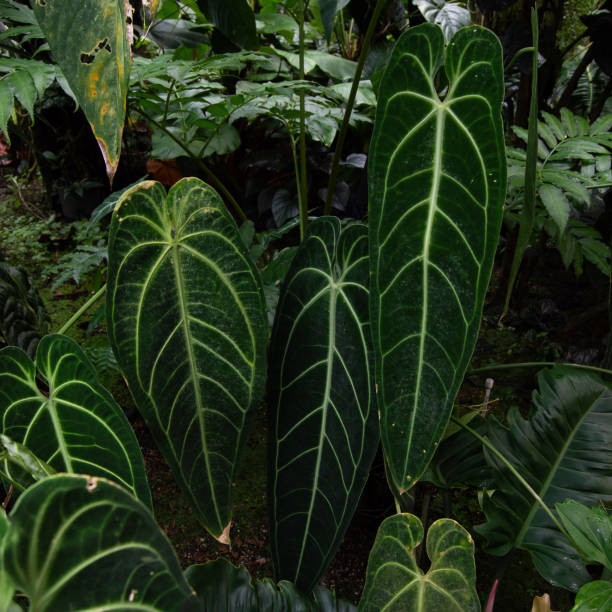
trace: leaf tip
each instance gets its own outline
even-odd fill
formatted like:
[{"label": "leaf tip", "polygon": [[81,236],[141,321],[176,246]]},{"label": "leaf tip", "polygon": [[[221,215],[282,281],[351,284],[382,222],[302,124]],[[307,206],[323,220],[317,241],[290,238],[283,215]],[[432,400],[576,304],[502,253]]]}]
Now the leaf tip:
[{"label": "leaf tip", "polygon": [[218,537],[215,536],[215,539],[222,544],[230,546],[231,542],[230,539],[231,519],[223,530],[220,536]]}]

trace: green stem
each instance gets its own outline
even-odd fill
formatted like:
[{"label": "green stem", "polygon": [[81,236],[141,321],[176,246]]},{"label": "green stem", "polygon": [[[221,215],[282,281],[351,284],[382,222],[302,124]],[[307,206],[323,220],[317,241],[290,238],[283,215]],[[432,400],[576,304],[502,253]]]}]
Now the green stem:
[{"label": "green stem", "polygon": [[494,364],[469,370],[470,375],[471,374],[496,370],[527,368],[539,368],[558,365],[595,372],[603,374],[612,375],[612,370],[598,367],[580,364],[549,362],[521,362],[523,363],[505,364]]},{"label": "green stem", "polygon": [[500,319],[504,317],[507,313],[512,292],[524,252],[529,242],[532,233],[535,220],[536,196],[537,151],[538,143],[537,125],[538,105],[538,27],[537,10],[534,6],[531,11],[531,24],[533,44],[530,110],[528,122],[528,132],[527,155],[525,171],[525,189],[523,205],[520,218],[518,235],[509,276],[504,306]]},{"label": "green stem", "polygon": [[172,79],[168,92],[165,103],[163,116],[162,119],[162,124],[166,125],[165,124],[167,120],[167,118],[169,107],[170,98],[173,90],[176,83],[176,79]]},{"label": "green stem", "polygon": [[539,495],[508,460],[504,456],[491,442],[469,426],[452,415],[451,420],[465,429],[479,440],[491,453],[495,455],[533,497],[561,532],[567,538],[569,542],[573,544],[573,541],[567,533],[563,526]]},{"label": "green stem", "polygon": [[331,215],[332,201],[344,143],[348,129],[350,120],[364,65],[369,49],[372,37],[381,12],[388,0],[377,0],[375,8],[368,26],[359,57],[341,126],[339,132],[331,168],[328,184],[324,209],[324,215]]},{"label": "green stem", "polygon": [[508,72],[512,67],[521,55],[526,54],[524,53],[534,52],[536,48],[532,47],[525,47],[516,52],[515,54],[509,63],[504,69],[504,72]]},{"label": "green stem", "polygon": [[169,130],[162,125],[142,109],[139,108],[135,110],[157,128],[161,130],[169,137],[195,162],[214,185],[224,196],[231,204],[242,221],[246,221],[247,217],[242,209],[235,199],[223,184],[205,164],[203,161],[193,154],[185,144]]},{"label": "green stem", "polygon": [[[300,163],[300,170],[299,174],[296,178],[298,186],[300,212],[300,240],[304,240],[308,219],[307,194],[306,140],[305,117],[305,99],[306,93],[304,88],[300,88],[299,97],[299,110],[300,114],[299,123],[299,141]],[[305,76],[304,63],[304,54],[305,50],[304,35],[305,5],[305,0],[300,0],[300,7],[298,23],[299,27],[299,78],[302,82]]]},{"label": "green stem", "polygon": [[92,296],[76,311],[72,317],[65,322],[57,332],[59,334],[65,334],[68,329],[79,319],[81,315],[85,312],[97,301],[104,295],[106,289],[106,285],[104,285]]}]

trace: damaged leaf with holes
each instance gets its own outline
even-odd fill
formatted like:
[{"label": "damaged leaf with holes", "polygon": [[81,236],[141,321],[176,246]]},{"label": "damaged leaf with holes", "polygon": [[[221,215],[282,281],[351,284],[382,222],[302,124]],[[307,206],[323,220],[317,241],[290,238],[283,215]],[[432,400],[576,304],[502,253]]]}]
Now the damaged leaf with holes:
[{"label": "damaged leaf with holes", "polygon": [[125,4],[116,0],[30,0],[35,16],[48,42],[54,59],[60,67],[88,121],[98,142],[111,184],[117,168],[121,151],[121,140],[126,111],[125,101],[127,93],[131,55],[127,34]]}]

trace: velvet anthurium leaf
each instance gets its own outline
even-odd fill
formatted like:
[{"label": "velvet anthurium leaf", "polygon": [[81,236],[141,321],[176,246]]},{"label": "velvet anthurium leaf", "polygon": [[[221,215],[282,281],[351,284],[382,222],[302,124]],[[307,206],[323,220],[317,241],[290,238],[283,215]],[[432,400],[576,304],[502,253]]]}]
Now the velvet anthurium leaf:
[{"label": "velvet anthurium leaf", "polygon": [[[558,366],[541,372],[538,377],[539,391],[532,397],[537,411],[530,419],[523,419],[516,410],[509,413],[509,430],[492,424],[487,438],[527,482],[549,508],[569,498],[590,507],[612,500],[612,390],[595,376]],[[485,495],[483,506],[488,522],[476,528],[487,540],[487,552],[503,556],[515,547],[529,551],[538,571],[551,583],[574,591],[592,579],[581,557],[542,506],[516,478],[501,459],[486,449],[485,455],[491,467],[495,491],[491,497]]]},{"label": "velvet anthurium leaf", "polygon": [[109,275],[107,295],[107,319],[111,343],[138,407],[175,476],[188,495],[200,521],[217,538],[227,543],[231,518],[232,490],[252,411],[263,396],[267,326],[260,277],[243,244],[235,224],[216,191],[198,179],[182,179],[167,192],[160,183],[145,181],[124,193],[116,207],[111,224],[109,244]]},{"label": "velvet anthurium leaf", "polygon": [[[371,317],[375,356],[382,444],[391,478],[400,492],[409,489],[424,472],[448,422],[454,399],[474,348],[499,233],[506,182],[504,146],[500,112],[503,89],[503,74],[500,43],[492,32],[476,26],[457,31],[445,52],[443,32],[431,23],[408,29],[397,41],[380,86],[376,120],[368,166],[370,214]],[[440,96],[434,86],[442,61],[449,85]]]},{"label": "velvet anthurium leaf", "polygon": [[119,0],[30,0],[36,19],[48,42],[54,59],[60,67],[69,85],[91,126],[103,156],[107,173],[111,182],[116,171],[121,151],[121,140],[125,113],[131,54],[127,35],[125,6],[130,4]]},{"label": "velvet anthurium leaf", "polygon": [[11,603],[15,589],[11,579],[5,570],[2,558],[2,551],[4,546],[5,538],[9,526],[9,522],[4,509],[0,507],[0,609],[9,612]]},{"label": "velvet anthurium leaf", "polygon": [[385,519],[380,526],[369,557],[364,590],[358,609],[363,612],[421,612],[438,610],[448,612],[480,612],[480,605],[475,586],[476,575],[474,557],[474,544],[468,532],[455,521],[446,518],[435,521],[428,530],[426,548],[431,565],[427,573],[423,573],[416,560],[415,550],[421,543],[424,533],[420,519],[410,514],[397,514]]},{"label": "velvet anthurium leaf", "polygon": [[368,254],[366,226],[358,222],[343,226],[336,217],[322,217],[311,223],[308,232],[293,259],[279,298],[270,349],[269,406],[271,417],[271,442],[269,480],[272,555],[277,578],[293,582],[307,593],[317,584],[339,546],[354,512],[378,444],[378,435],[373,382],[370,372],[371,351],[368,312]]},{"label": "velvet anthurium leaf", "polygon": [[[79,473],[86,471],[92,475],[105,477],[124,486],[147,506],[151,507],[151,498],[139,445],[123,411],[99,382],[95,370],[77,344],[65,336],[54,334],[43,337],[38,345],[35,364],[22,350],[15,347],[6,347],[0,351],[0,414],[3,434],[9,439],[26,447],[38,461],[58,472]],[[4,459],[4,469],[9,477],[19,482],[27,472],[13,460]]]},{"label": "velvet anthurium leaf", "polygon": [[30,609],[42,612],[73,610],[136,610],[151,612],[191,612],[200,608],[183,576],[176,556],[166,536],[157,525],[149,510],[124,489],[107,480],[88,476],[63,474],[50,477],[35,484],[21,495],[11,512],[3,552],[3,566],[13,583],[29,599]]},{"label": "velvet anthurium leaf", "polygon": [[322,587],[317,587],[311,597],[304,595],[291,582],[281,581],[277,585],[269,579],[253,580],[244,566],[236,567],[222,557],[208,563],[190,566],[185,572],[185,577],[194,591],[204,610],[229,610],[235,612],[354,612],[357,608],[348,602],[336,599],[334,593]]}]

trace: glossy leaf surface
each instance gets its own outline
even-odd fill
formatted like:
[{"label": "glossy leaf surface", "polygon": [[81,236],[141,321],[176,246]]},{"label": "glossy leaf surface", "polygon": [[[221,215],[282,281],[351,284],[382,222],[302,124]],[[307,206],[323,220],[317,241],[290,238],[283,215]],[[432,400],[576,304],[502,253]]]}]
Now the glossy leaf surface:
[{"label": "glossy leaf surface", "polygon": [[149,511],[129,493],[109,481],[80,475],[56,475],[33,485],[19,498],[9,517],[10,524],[3,553],[4,566],[17,588],[30,599],[30,610],[63,612],[70,610],[138,610],[152,612],[183,612],[199,609],[181,572],[178,560],[167,538],[157,525]]},{"label": "glossy leaf surface", "polygon": [[601,580],[586,583],[579,591],[576,596],[575,604],[570,612],[612,612],[612,582]]},{"label": "glossy leaf surface", "polygon": [[480,605],[475,586],[476,576],[474,558],[474,545],[471,537],[463,527],[451,519],[439,519],[432,524],[428,531],[426,549],[431,565],[427,573],[423,574],[415,559],[415,550],[423,538],[423,528],[419,518],[409,514],[397,514],[385,519],[379,528],[369,559],[364,590],[358,609],[364,612],[423,612],[427,611],[462,612],[480,611]]},{"label": "glossy leaf surface", "polygon": [[[531,419],[523,419],[516,409],[509,414],[509,430],[492,426],[487,437],[526,480],[549,508],[568,498],[589,506],[612,500],[612,391],[596,377],[567,368],[556,367],[538,374],[539,390],[533,398],[537,411]],[[496,492],[490,497],[485,495],[483,507],[488,521],[476,529],[487,538],[487,552],[503,556],[514,547],[529,551],[537,569],[549,582],[574,591],[591,579],[580,556],[534,498],[497,457],[485,450],[485,454],[492,469]]]},{"label": "glossy leaf surface", "polygon": [[30,0],[36,18],[50,46],[54,59],[60,67],[91,126],[103,156],[109,178],[111,182],[117,167],[121,150],[121,138],[126,109],[126,101],[130,63],[130,47],[127,40],[124,2],[117,0]]},{"label": "glossy leaf surface", "polygon": [[[14,346],[0,350],[0,415],[2,423],[2,433],[13,441],[24,445],[40,460],[58,472],[81,473],[86,471],[93,475],[109,478],[124,486],[150,508],[151,500],[142,457],[137,440],[122,410],[107,391],[99,384],[96,372],[76,343],[67,337],[56,334],[45,336],[38,345],[35,365],[24,352]],[[25,472],[12,461],[4,463],[7,474],[19,481]],[[49,389],[41,389],[37,383],[37,373]]]},{"label": "glossy leaf surface", "polygon": [[312,598],[301,594],[292,583],[281,581],[277,586],[269,579],[253,580],[244,566],[236,567],[222,557],[206,564],[190,566],[185,572],[185,576],[203,606],[202,610],[225,610],[235,612],[353,612],[357,609],[347,601],[337,600],[333,592],[318,586]]},{"label": "glossy leaf surface", "polygon": [[579,550],[588,561],[601,564],[612,571],[612,517],[605,509],[596,507],[591,508],[572,500],[567,500],[561,504],[556,504],[556,510],[565,528]]},{"label": "glossy leaf surface", "polygon": [[500,112],[503,85],[500,43],[492,32],[475,26],[458,31],[447,48],[444,67],[449,83],[446,95],[441,100],[433,84],[444,57],[444,38],[439,27],[425,24],[410,29],[398,39],[380,86],[378,108],[368,168],[370,209],[371,315],[381,422],[381,438],[391,477],[400,491],[409,489],[423,473],[446,426],[456,394],[473,351],[499,233],[506,181],[504,149]]},{"label": "glossy leaf surface", "polygon": [[239,458],[246,439],[250,414],[263,395],[267,325],[258,272],[251,261],[234,222],[215,190],[197,179],[184,179],[175,184],[167,195],[161,183],[144,182],[127,191],[118,202],[111,224],[109,247],[109,276],[107,296],[107,318],[111,343],[138,407],[179,483],[184,487],[200,520],[213,535],[226,541],[231,517],[231,493]]},{"label": "glossy leaf surface", "polygon": [[367,230],[364,224],[356,223],[343,227],[336,217],[322,217],[311,223],[307,235],[294,257],[279,299],[270,352],[269,405],[273,424],[270,475],[270,497],[272,553],[277,578],[294,582],[306,593],[316,585],[341,542],[357,504],[377,448],[378,438],[373,382],[370,372],[371,349],[368,316],[368,261]]}]

